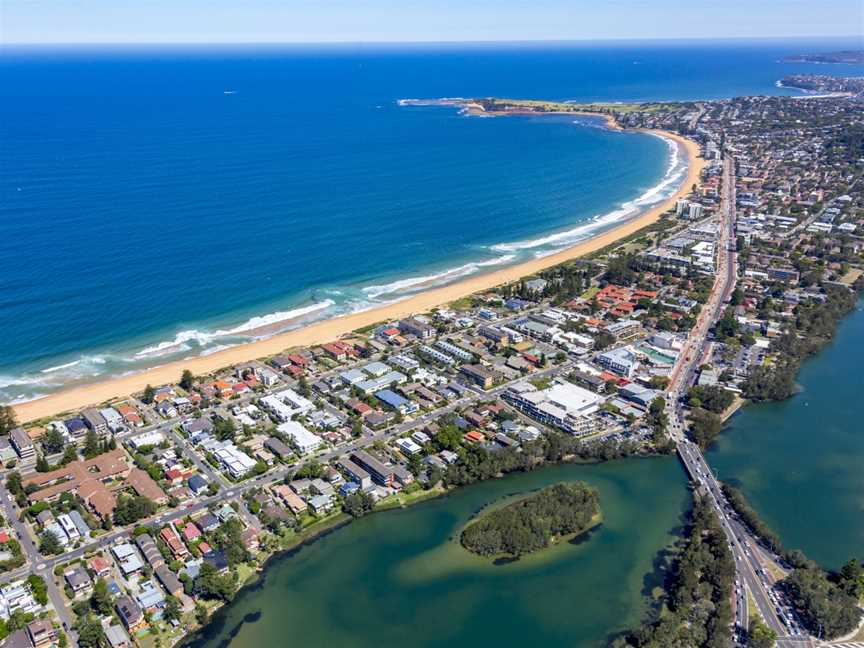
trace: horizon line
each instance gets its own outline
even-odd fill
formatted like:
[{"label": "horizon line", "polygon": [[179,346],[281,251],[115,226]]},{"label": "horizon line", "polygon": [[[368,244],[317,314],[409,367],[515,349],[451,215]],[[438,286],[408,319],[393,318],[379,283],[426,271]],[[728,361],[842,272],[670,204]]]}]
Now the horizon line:
[{"label": "horizon line", "polygon": [[308,45],[474,45],[491,44],[559,44],[580,43],[686,42],[813,40],[830,40],[863,39],[864,35],[858,34],[846,35],[800,35],[766,36],[712,36],[690,37],[609,37],[587,38],[511,39],[450,40],[432,39],[410,40],[272,40],[253,41],[233,40],[221,40],[160,41],[156,40],[126,41],[88,41],[80,40],[58,41],[7,41],[0,43],[0,49],[11,46],[171,46],[198,46],[231,45],[241,46]]}]

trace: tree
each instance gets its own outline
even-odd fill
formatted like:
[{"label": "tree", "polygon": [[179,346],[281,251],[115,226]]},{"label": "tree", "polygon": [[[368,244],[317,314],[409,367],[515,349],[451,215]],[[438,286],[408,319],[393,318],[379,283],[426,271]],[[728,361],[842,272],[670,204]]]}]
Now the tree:
[{"label": "tree", "polygon": [[93,592],[89,600],[90,606],[97,615],[104,616],[110,614],[113,608],[113,601],[106,583],[104,579],[100,578],[94,583]]},{"label": "tree", "polygon": [[142,401],[147,404],[151,404],[153,402],[155,395],[155,389],[149,384],[147,384],[143,392],[142,397]]},{"label": "tree", "polygon": [[114,522],[119,525],[125,525],[132,524],[140,519],[152,516],[157,511],[157,505],[145,496],[127,496],[120,497],[113,513]]},{"label": "tree", "polygon": [[756,617],[751,620],[747,638],[747,648],[774,648],[776,643],[777,635],[774,631],[763,622],[761,618]]},{"label": "tree", "polygon": [[163,611],[163,617],[166,621],[170,622],[177,619],[179,621],[182,615],[182,609],[179,600],[173,596],[168,596]]},{"label": "tree", "polygon": [[192,388],[194,381],[194,376],[190,370],[186,369],[183,370],[179,384],[180,387],[187,391],[188,391]]},{"label": "tree", "polygon": [[311,397],[311,390],[309,386],[308,381],[305,376],[306,375],[301,375],[298,380],[298,390],[301,395],[307,398]]},{"label": "tree", "polygon": [[373,497],[368,493],[362,490],[357,490],[356,492],[346,497],[343,503],[343,510],[349,514],[356,518],[362,517],[373,510],[375,503]]},{"label": "tree", "polygon": [[37,458],[36,465],[36,472],[49,472],[51,469],[51,467],[44,455],[39,454]]},{"label": "tree", "polygon": [[72,462],[77,460],[78,458],[77,450],[72,443],[65,448],[63,456],[60,463],[64,465]]},{"label": "tree", "polygon": [[791,575],[784,579],[783,585],[789,595],[794,607],[798,610],[804,626],[813,634],[826,639],[834,639],[850,632],[859,624],[862,614],[856,599],[843,590],[840,586],[830,581],[827,575],[819,568],[815,566],[794,569]]},{"label": "tree", "polygon": [[202,598],[229,601],[233,598],[235,586],[234,577],[230,574],[220,574],[213,565],[205,562],[201,565],[199,573],[195,582],[196,588]]},{"label": "tree", "polygon": [[100,623],[96,618],[89,614],[80,618],[77,623],[78,643],[82,648],[101,648],[105,643],[104,634]]},{"label": "tree", "polygon": [[39,551],[44,555],[55,555],[63,552],[63,548],[55,533],[49,530],[45,530],[39,535],[40,541]]},{"label": "tree", "polygon": [[195,607],[195,613],[196,621],[202,626],[206,624],[208,619],[209,615],[207,608],[200,602],[196,602]]},{"label": "tree", "polygon": [[27,578],[27,582],[31,590],[32,595],[37,602],[42,605],[46,605],[48,602],[47,586],[45,581],[40,575],[32,574]]},{"label": "tree", "polygon": [[692,439],[703,451],[707,449],[722,430],[722,420],[715,414],[703,409],[694,409],[691,415],[689,432]]},{"label": "tree", "polygon": [[88,430],[85,438],[85,442],[83,450],[83,453],[86,459],[90,459],[102,453],[103,448],[100,443],[98,436],[94,430]]},{"label": "tree", "polygon": [[236,434],[236,426],[233,421],[230,419],[217,418],[214,424],[214,436],[220,440],[226,440],[233,439]]},{"label": "tree", "polygon": [[0,406],[0,435],[7,435],[18,426],[17,420],[13,407],[6,405]]},{"label": "tree", "polygon": [[319,478],[323,473],[323,467],[319,462],[314,459],[312,459],[296,470],[294,477],[297,479],[309,478],[310,479]]},{"label": "tree", "polygon": [[44,452],[49,455],[58,453],[65,447],[65,441],[60,431],[56,428],[52,428],[46,432],[41,441]]}]

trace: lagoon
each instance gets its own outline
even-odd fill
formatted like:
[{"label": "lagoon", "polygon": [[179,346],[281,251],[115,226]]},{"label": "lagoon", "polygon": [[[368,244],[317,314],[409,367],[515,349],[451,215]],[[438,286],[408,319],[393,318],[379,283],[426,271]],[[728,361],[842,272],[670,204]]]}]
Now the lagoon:
[{"label": "lagoon", "polygon": [[[413,646],[542,645],[605,646],[609,636],[637,623],[646,611],[650,589],[655,585],[654,559],[674,538],[690,499],[684,474],[674,457],[614,461],[595,465],[559,465],[462,488],[444,497],[405,509],[375,514],[357,521],[293,553],[272,560],[259,584],[240,593],[233,603],[217,613],[203,635],[191,639],[188,646],[245,648],[301,643],[305,646]],[[560,481],[583,480],[599,490],[604,523],[574,544],[565,543],[513,563],[495,565],[460,548],[457,533],[478,510],[512,494],[534,490]]]},{"label": "lagoon", "polygon": [[706,456],[720,479],[740,487],[760,516],[778,534],[787,548],[799,549],[827,568],[838,568],[851,557],[864,558],[864,426],[862,422],[861,395],[864,390],[864,343],[864,309],[860,307],[841,322],[833,343],[804,364],[798,378],[802,391],[788,401],[747,406],[733,417],[730,424]]}]

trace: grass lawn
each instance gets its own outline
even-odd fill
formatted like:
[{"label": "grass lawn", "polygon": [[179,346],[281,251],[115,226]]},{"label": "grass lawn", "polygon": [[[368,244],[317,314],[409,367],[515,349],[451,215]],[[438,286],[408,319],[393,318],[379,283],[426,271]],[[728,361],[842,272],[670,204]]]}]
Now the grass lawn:
[{"label": "grass lawn", "polygon": [[595,285],[587,289],[580,297],[580,299],[585,300],[589,300],[593,298],[599,291],[599,287]]}]

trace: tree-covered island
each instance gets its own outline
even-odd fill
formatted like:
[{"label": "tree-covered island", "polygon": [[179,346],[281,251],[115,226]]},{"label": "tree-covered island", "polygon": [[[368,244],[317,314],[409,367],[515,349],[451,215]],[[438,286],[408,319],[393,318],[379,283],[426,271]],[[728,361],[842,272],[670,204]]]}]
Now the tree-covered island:
[{"label": "tree-covered island", "polygon": [[572,482],[552,485],[510,504],[482,515],[463,530],[460,539],[462,546],[470,552],[483,556],[507,556],[516,557],[546,548],[562,537],[583,532],[598,523],[600,517],[599,496],[597,491],[583,482]]}]

